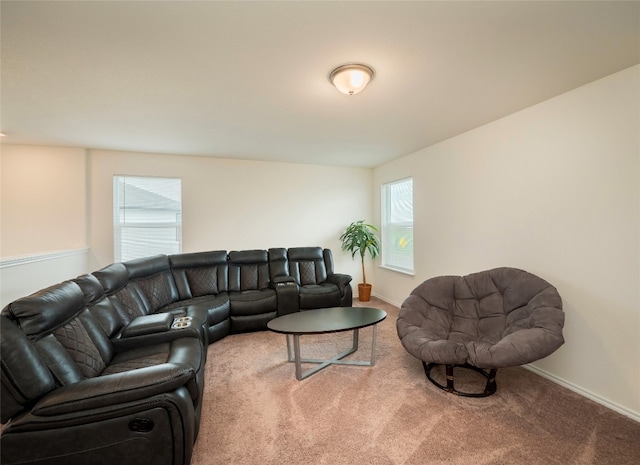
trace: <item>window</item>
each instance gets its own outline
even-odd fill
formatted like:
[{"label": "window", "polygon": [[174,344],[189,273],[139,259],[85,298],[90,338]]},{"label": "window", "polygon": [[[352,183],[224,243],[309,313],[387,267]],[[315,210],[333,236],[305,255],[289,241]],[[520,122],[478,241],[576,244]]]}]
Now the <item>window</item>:
[{"label": "window", "polygon": [[181,229],[181,180],[174,178],[158,178],[114,176],[114,253],[116,262],[129,260],[156,254],[169,254],[180,253],[182,248]]},{"label": "window", "polygon": [[412,177],[389,183],[383,184],[381,197],[382,209],[382,265],[397,270],[413,273],[414,269],[413,244],[413,186]]}]

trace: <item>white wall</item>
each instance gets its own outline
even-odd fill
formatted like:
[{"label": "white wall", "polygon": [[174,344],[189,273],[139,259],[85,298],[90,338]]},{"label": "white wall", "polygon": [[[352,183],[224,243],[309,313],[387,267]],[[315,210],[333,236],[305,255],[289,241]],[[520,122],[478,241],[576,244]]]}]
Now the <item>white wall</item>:
[{"label": "white wall", "polygon": [[52,285],[88,272],[88,260],[89,256],[87,248],[83,248],[48,254],[37,254],[0,261],[0,308],[21,297],[28,295]]},{"label": "white wall", "polygon": [[44,287],[83,273],[87,271],[87,236],[86,213],[87,202],[86,179],[86,154],[84,149],[56,147],[22,146],[2,143],[0,151],[0,308],[18,297],[30,294]]},{"label": "white wall", "polygon": [[[520,267],[540,276],[558,287],[566,311],[565,345],[549,357],[534,364],[535,369],[619,411],[640,420],[640,66],[635,66],[434,146],[374,169],[374,191],[383,183],[412,174],[414,181],[415,237],[415,277],[408,277],[378,267],[375,272],[375,294],[400,304],[413,288],[429,277],[446,274],[460,275],[500,266]],[[380,199],[377,193],[375,211],[379,211]]]},{"label": "white wall", "polygon": [[125,175],[181,177],[183,190],[183,252],[211,250],[237,250],[276,247],[315,246],[329,247],[333,251],[336,271],[354,275],[354,284],[360,277],[360,268],[347,252],[341,251],[338,237],[350,222],[360,219],[372,220],[372,169],[229,160],[212,158],[46,147],[2,145],[2,255],[0,259],[0,304],[4,306],[15,299],[56,283],[102,267],[113,262],[113,175]]},{"label": "white wall", "polygon": [[27,146],[2,144],[0,152],[1,201],[0,256],[4,258],[29,254],[86,247],[86,178],[85,149],[71,148]]},{"label": "white wall", "polygon": [[112,181],[114,175],[168,176],[182,178],[183,212],[183,251],[266,249],[272,247],[320,246],[332,248],[337,271],[352,274],[356,282],[361,272],[349,254],[340,250],[339,236],[349,223],[357,219],[372,219],[372,169],[231,160],[202,157],[178,156],[91,150],[89,158],[90,199],[89,240],[92,257],[92,270],[113,262]]}]

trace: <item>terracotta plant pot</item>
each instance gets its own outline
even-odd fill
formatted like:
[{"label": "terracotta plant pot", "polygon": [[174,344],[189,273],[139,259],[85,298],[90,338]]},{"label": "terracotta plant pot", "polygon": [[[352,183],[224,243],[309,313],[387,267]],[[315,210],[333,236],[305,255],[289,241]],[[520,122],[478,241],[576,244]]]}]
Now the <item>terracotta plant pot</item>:
[{"label": "terracotta plant pot", "polygon": [[369,284],[359,283],[358,286],[358,300],[362,302],[368,302],[370,299],[372,286]]}]

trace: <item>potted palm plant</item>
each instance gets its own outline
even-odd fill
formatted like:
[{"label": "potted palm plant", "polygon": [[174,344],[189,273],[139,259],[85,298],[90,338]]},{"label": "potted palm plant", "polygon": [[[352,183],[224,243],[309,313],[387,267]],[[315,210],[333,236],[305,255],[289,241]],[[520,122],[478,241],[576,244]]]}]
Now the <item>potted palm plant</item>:
[{"label": "potted palm plant", "polygon": [[362,268],[363,282],[358,284],[358,299],[364,302],[369,301],[371,292],[371,285],[366,282],[365,264],[364,262],[367,251],[373,260],[379,255],[380,249],[380,240],[376,234],[378,230],[375,226],[366,223],[362,220],[355,222],[351,223],[340,237],[342,244],[342,249],[351,252],[353,258],[355,258],[356,253],[360,255]]}]

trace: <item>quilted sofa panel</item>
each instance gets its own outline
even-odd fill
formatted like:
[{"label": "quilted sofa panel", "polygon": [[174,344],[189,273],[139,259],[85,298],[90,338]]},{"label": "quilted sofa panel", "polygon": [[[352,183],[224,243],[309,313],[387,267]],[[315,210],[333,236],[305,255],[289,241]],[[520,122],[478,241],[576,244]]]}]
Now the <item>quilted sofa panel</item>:
[{"label": "quilted sofa panel", "polygon": [[304,285],[319,284],[325,282],[327,278],[327,271],[323,255],[323,249],[319,247],[301,247],[297,248],[292,248],[288,249],[288,256],[289,272],[294,278],[299,285],[306,286]]},{"label": "quilted sofa panel", "polygon": [[54,330],[53,335],[70,355],[73,360],[79,368],[85,378],[92,378],[101,374],[106,366],[105,362],[102,358],[99,351],[80,320],[75,318],[68,323]]},{"label": "quilted sofa panel", "polygon": [[171,272],[170,267],[169,257],[165,255],[158,255],[151,257],[147,257],[126,262],[124,264],[129,274],[129,280],[137,285],[148,304],[147,312],[152,313],[165,306],[179,300],[178,290]]},{"label": "quilted sofa panel", "polygon": [[210,251],[194,253],[174,255],[169,256],[169,259],[172,271],[179,293],[180,300],[184,300],[207,295],[215,295],[228,291],[228,260],[226,251]]}]

